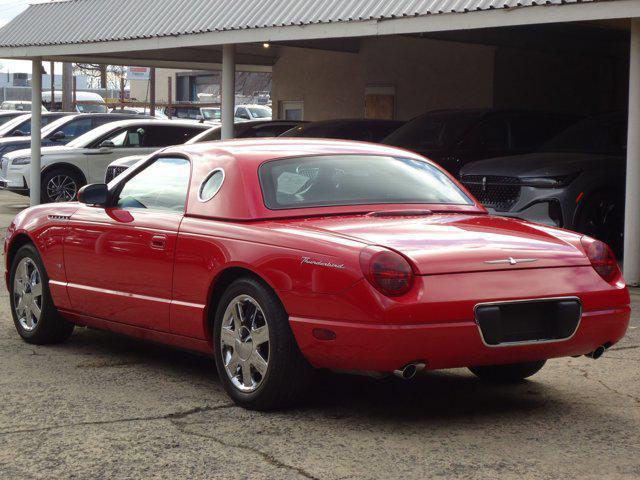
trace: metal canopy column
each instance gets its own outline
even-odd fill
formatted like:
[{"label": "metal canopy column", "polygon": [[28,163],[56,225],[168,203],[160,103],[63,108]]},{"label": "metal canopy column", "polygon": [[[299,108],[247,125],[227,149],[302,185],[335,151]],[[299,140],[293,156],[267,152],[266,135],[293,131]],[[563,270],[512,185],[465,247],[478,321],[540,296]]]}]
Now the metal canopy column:
[{"label": "metal canopy column", "polygon": [[624,247],[624,271],[625,279],[629,285],[638,285],[640,281],[640,137],[640,18],[634,18],[631,23],[630,68],[629,102],[628,107],[629,113],[627,151],[626,178],[625,236]]},{"label": "metal canopy column", "polygon": [[234,134],[235,87],[235,45],[231,44],[223,45],[222,65],[221,106],[221,122],[222,120],[221,137],[222,140],[233,138]]},{"label": "metal canopy column", "polygon": [[31,153],[30,176],[30,205],[37,205],[40,203],[41,177],[41,122],[42,100],[42,59],[38,57],[32,60],[32,74],[31,117]]}]

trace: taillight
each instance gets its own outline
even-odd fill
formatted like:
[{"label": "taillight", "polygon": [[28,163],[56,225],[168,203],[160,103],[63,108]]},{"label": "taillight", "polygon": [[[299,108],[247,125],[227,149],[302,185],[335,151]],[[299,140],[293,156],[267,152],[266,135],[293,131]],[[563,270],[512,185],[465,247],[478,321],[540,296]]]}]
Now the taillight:
[{"label": "taillight", "polygon": [[362,271],[369,282],[378,290],[382,293],[388,296],[399,296],[408,292],[413,284],[413,272],[411,267],[407,260],[402,256],[395,252],[377,247],[368,247],[363,250],[360,256],[360,260]]},{"label": "taillight", "polygon": [[582,237],[581,242],[583,247],[592,266],[599,275],[607,282],[613,283],[621,277],[621,273],[614,254],[608,245],[601,241],[588,237]]}]

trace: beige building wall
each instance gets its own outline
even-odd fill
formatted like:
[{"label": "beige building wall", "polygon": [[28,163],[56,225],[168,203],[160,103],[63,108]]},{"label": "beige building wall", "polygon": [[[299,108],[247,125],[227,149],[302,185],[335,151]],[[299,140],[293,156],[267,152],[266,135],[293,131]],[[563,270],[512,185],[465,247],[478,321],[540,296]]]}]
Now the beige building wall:
[{"label": "beige building wall", "polygon": [[[164,103],[168,102],[168,78],[172,76],[172,97],[174,101],[176,97],[176,72],[185,70],[178,70],[158,68],[156,70],[156,101],[159,103]],[[149,81],[133,80],[130,83],[131,97],[136,99],[138,101],[143,101],[148,100],[148,91]]]},{"label": "beige building wall", "polygon": [[321,120],[335,118],[361,118],[364,114],[364,100],[367,87],[386,87],[395,91],[396,102],[395,117],[399,119],[408,119],[425,111],[440,108],[492,107],[495,47],[408,37],[389,37],[362,40],[359,53],[333,52],[293,48],[283,48],[279,59],[273,68],[273,86],[272,97],[275,115],[281,101],[303,101],[305,120]]}]

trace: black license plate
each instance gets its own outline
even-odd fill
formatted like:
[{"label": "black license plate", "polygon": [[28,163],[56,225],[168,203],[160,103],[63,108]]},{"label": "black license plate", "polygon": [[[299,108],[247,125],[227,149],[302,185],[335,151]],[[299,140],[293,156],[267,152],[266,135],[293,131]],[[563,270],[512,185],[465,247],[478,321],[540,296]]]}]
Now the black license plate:
[{"label": "black license plate", "polygon": [[559,299],[547,299],[481,304],[475,307],[475,319],[480,329],[485,344],[492,346],[497,346],[505,344],[528,343],[565,340],[573,336],[579,324],[581,315],[581,301],[576,298],[561,298]]}]

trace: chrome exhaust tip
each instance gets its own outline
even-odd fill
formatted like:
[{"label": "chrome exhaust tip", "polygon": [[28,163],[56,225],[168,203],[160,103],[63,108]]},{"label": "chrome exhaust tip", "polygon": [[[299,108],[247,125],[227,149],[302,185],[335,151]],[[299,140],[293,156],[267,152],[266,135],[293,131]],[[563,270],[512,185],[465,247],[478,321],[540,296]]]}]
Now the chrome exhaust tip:
[{"label": "chrome exhaust tip", "polygon": [[587,354],[584,356],[594,359],[594,360],[599,358],[605,353],[606,349],[605,345],[600,345],[602,346],[597,347],[594,351]]},{"label": "chrome exhaust tip", "polygon": [[392,371],[395,376],[404,380],[409,380],[413,378],[420,371],[424,370],[427,364],[420,362],[416,362],[414,363],[410,363],[406,365],[400,369]]}]

